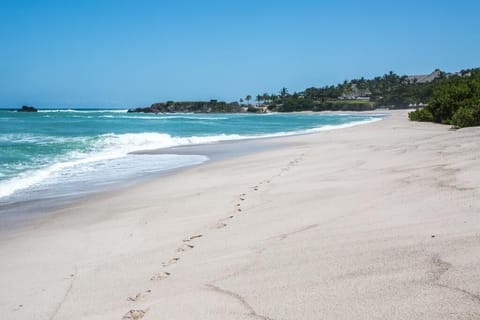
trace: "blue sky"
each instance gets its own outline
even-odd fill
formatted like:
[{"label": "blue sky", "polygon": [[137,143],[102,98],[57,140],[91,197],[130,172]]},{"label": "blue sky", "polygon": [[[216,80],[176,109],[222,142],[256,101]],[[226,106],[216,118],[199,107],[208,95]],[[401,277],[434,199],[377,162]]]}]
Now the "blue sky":
[{"label": "blue sky", "polygon": [[400,74],[428,73],[437,68],[448,71],[480,66],[480,1],[409,1],[355,1],[265,0],[247,1],[179,0],[175,1],[117,0],[50,1],[46,0],[0,0],[0,107],[16,107],[26,104],[42,107],[128,107],[148,105],[155,101],[211,99],[236,100],[246,95],[277,91],[286,86],[291,92],[314,86],[322,86],[361,76],[372,77],[392,70]]}]

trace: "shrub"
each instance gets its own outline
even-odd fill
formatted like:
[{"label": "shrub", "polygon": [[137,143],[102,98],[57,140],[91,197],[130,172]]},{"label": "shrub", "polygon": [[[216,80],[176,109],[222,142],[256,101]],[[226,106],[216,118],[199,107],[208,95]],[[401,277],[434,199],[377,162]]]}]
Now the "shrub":
[{"label": "shrub", "polygon": [[423,109],[418,109],[408,114],[410,120],[413,121],[432,122],[433,122],[433,116],[431,112],[426,108],[421,108]]},{"label": "shrub", "polygon": [[452,118],[452,124],[458,127],[462,127],[479,126],[480,124],[480,107],[460,107],[455,113]]},{"label": "shrub", "polygon": [[[433,93],[429,102],[428,109],[432,112],[434,122],[456,125],[456,121],[466,127],[468,123],[475,123],[475,114],[474,110],[478,110],[480,103],[480,70],[473,70],[470,76],[454,76],[445,80],[434,86]],[[453,119],[454,115],[462,108],[455,122]]]}]

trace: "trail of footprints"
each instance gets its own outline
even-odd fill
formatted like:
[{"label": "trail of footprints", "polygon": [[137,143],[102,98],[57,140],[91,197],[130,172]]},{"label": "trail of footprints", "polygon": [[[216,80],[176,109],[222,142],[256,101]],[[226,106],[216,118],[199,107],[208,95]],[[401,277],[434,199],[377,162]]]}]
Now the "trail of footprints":
[{"label": "trail of footprints", "polygon": [[142,310],[135,310],[133,309],[129,311],[122,317],[122,320],[138,320],[144,317],[144,316],[148,311],[148,309]]},{"label": "trail of footprints", "polygon": [[[217,222],[213,227],[213,229],[221,229],[227,227],[227,222],[243,212],[242,203],[247,200],[247,193],[241,193],[238,198],[238,202],[234,205],[233,213]],[[259,191],[261,186],[266,184],[270,184],[275,178],[280,177],[287,173],[291,168],[299,164],[304,158],[303,152],[299,157],[289,162],[285,167],[281,168],[279,173],[258,183],[258,185],[253,186],[250,190],[255,192]],[[197,234],[188,237],[182,240],[182,244],[175,250],[179,254],[187,252],[195,248],[195,246],[191,243],[205,235],[202,234]],[[130,309],[122,318],[122,320],[139,320],[143,318],[149,309]],[[152,291],[149,289],[127,298],[127,301],[135,302],[141,300]],[[161,271],[150,278],[151,281],[160,281],[168,278],[172,273],[165,271]],[[161,266],[165,268],[169,267],[179,262],[180,258],[181,257],[175,256],[169,260],[161,263]]]},{"label": "trail of footprints", "polygon": [[147,290],[144,292],[138,293],[134,296],[128,297],[127,300],[130,301],[136,301],[141,299],[147,295],[151,292],[151,290]]}]

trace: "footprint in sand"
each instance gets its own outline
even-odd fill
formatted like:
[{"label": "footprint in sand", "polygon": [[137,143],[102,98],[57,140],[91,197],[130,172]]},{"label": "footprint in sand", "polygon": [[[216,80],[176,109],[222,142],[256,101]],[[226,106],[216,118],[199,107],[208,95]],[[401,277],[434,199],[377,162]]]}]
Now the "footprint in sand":
[{"label": "footprint in sand", "polygon": [[129,311],[122,317],[122,320],[138,320],[144,317],[148,310],[140,310],[142,309],[134,310],[133,309]]},{"label": "footprint in sand", "polygon": [[194,248],[194,246],[189,244],[185,244],[181,245],[181,246],[177,248],[177,252],[183,252],[188,251]]},{"label": "footprint in sand", "polygon": [[15,308],[12,310],[17,311],[19,310],[24,307],[22,306],[24,305],[20,304]]},{"label": "footprint in sand", "polygon": [[183,242],[188,242],[198,238],[200,238],[204,236],[201,234],[197,234],[199,235],[195,235],[188,237],[189,238],[183,240]]},{"label": "footprint in sand", "polygon": [[164,267],[170,266],[171,265],[177,263],[180,258],[176,257],[173,258],[166,262],[162,262],[161,266],[162,265]]},{"label": "footprint in sand", "polygon": [[151,277],[150,280],[155,281],[162,280],[170,276],[170,273],[168,272],[161,272]]},{"label": "footprint in sand", "polygon": [[214,227],[217,229],[225,228],[227,225],[227,224],[222,222],[218,222]]},{"label": "footprint in sand", "polygon": [[151,293],[151,290],[147,290],[144,292],[138,293],[134,296],[130,297],[127,298],[127,301],[136,301],[144,297],[150,293]]}]

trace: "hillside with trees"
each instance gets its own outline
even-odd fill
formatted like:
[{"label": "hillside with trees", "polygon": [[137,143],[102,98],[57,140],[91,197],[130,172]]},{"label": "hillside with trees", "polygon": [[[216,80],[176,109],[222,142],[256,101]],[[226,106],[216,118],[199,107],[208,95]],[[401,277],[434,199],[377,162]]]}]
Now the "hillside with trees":
[{"label": "hillside with trees", "polygon": [[393,109],[400,108],[412,108],[425,105],[432,94],[434,86],[443,79],[457,75],[443,72],[437,69],[430,74],[416,76],[398,75],[391,71],[386,74],[370,79],[360,78],[329,86],[308,88],[303,91],[290,94],[286,88],[282,88],[278,94],[265,94],[257,95],[258,106],[265,110],[282,112],[301,111],[362,111],[371,110],[381,107]]},{"label": "hillside with trees", "polygon": [[149,107],[132,109],[128,112],[166,113],[184,112],[205,113],[231,113],[248,112],[255,113],[278,112],[319,111],[362,111],[373,110],[380,107],[392,109],[419,108],[418,111],[410,113],[410,119],[418,121],[430,121],[455,125],[461,127],[471,125],[478,125],[480,117],[479,112],[480,90],[479,69],[469,69],[454,73],[447,73],[438,69],[429,74],[409,76],[405,75],[401,76],[391,71],[382,76],[378,76],[371,79],[360,78],[329,86],[307,88],[303,91],[290,93],[287,88],[283,88],[276,94],[265,93],[254,96],[249,94],[235,102],[228,102],[214,100],[206,101],[191,101],[179,102],[171,101],[155,103]]}]

